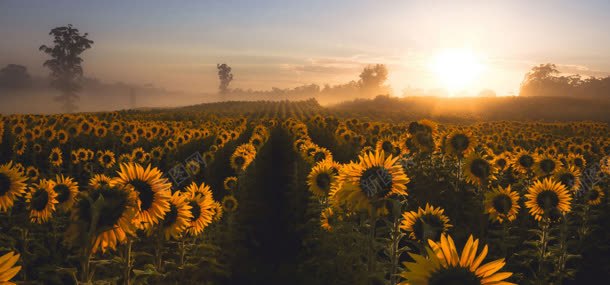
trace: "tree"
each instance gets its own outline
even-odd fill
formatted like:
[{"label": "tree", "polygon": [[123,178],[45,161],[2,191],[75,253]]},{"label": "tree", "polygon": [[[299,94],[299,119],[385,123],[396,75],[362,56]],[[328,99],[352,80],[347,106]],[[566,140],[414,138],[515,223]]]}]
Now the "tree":
[{"label": "tree", "polygon": [[0,70],[0,87],[15,89],[28,87],[31,83],[31,76],[29,75],[25,66],[14,64],[9,64]]},{"label": "tree", "polygon": [[384,64],[377,64],[375,65],[370,65],[365,67],[361,73],[359,77],[360,77],[359,83],[362,94],[368,97],[372,97],[378,95],[385,94],[389,94],[389,88],[383,85],[387,79],[388,71]]},{"label": "tree", "polygon": [[80,56],[85,50],[89,49],[94,42],[87,39],[88,33],[80,34],[78,29],[72,27],[72,25],[53,28],[49,34],[54,37],[53,46],[41,45],[39,50],[49,55],[51,59],[45,61],[43,65],[51,70],[51,85],[62,93],[55,99],[62,104],[65,112],[74,112],[77,108],[75,101],[79,98],[78,93],[81,89],[80,80],[83,74],[82,64],[83,60]]},{"label": "tree", "polygon": [[228,87],[230,83],[233,79],[233,74],[230,72],[232,71],[231,67],[224,63],[222,64],[217,64],[218,74],[220,82],[219,88],[219,92],[223,94],[228,92]]}]

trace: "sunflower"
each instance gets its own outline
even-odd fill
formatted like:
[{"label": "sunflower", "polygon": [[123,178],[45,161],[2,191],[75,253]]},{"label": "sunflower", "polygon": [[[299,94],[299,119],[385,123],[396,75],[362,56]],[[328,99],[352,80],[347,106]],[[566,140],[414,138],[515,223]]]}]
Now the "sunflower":
[{"label": "sunflower", "polygon": [[61,144],[65,144],[69,140],[69,136],[67,132],[64,130],[60,130],[56,133],[56,137],[59,143]]},{"label": "sunflower", "polygon": [[15,283],[10,282],[10,278],[11,279],[21,270],[22,266],[14,266],[20,258],[20,254],[17,254],[11,251],[7,253],[0,257],[0,284],[5,285],[15,285]]},{"label": "sunflower", "polygon": [[400,229],[410,233],[409,237],[414,240],[425,242],[429,239],[435,240],[439,240],[441,234],[446,233],[452,225],[449,222],[449,218],[444,215],[444,209],[439,207],[435,208],[427,203],[424,210],[420,206],[417,211],[418,212],[412,211],[403,213],[403,221],[401,222]]},{"label": "sunflower", "polygon": [[49,157],[49,162],[50,162],[52,166],[59,167],[62,165],[63,161],[62,155],[63,155],[61,150],[58,148],[56,147],[52,149],[50,154]]},{"label": "sunflower", "polygon": [[495,179],[494,175],[496,171],[494,165],[477,153],[473,152],[468,155],[463,165],[463,170],[465,177],[466,181],[475,185],[482,186],[486,186],[490,181]]},{"label": "sunflower", "polygon": [[498,171],[504,171],[510,167],[510,163],[511,161],[510,156],[508,152],[504,152],[494,157],[492,164]]},{"label": "sunflower", "polygon": [[38,180],[40,173],[40,172],[36,167],[32,166],[28,166],[25,171],[25,176],[31,181],[33,181]]},{"label": "sunflower", "polygon": [[335,209],[334,211],[332,207],[328,207],[323,210],[322,211],[320,215],[320,224],[323,229],[331,233],[336,226],[336,224],[342,220],[341,216],[337,215],[336,214]]},{"label": "sunflower", "polygon": [[441,285],[446,284],[475,285],[517,285],[503,280],[512,276],[512,272],[497,272],[506,264],[503,258],[481,265],[484,259],[487,255],[488,249],[487,245],[484,246],[481,252],[477,255],[479,244],[479,240],[470,236],[463,249],[462,254],[458,254],[453,238],[444,234],[440,236],[440,242],[428,241],[430,247],[426,247],[427,256],[413,253],[408,253],[414,261],[403,263],[406,270],[400,273],[400,276],[406,279],[401,285]]},{"label": "sunflower", "polygon": [[233,176],[225,178],[225,179],[223,183],[224,189],[230,192],[232,192],[237,189],[238,184],[238,180],[237,177]]},{"label": "sunflower", "polygon": [[533,185],[529,187],[528,192],[525,196],[526,200],[525,205],[529,210],[530,214],[539,222],[543,217],[546,218],[555,217],[559,214],[563,214],[568,212],[572,209],[570,205],[572,198],[568,190],[564,185],[549,178],[546,178],[541,181],[539,180],[535,181]]},{"label": "sunflower", "polygon": [[519,195],[516,191],[512,191],[509,184],[506,188],[500,187],[493,189],[485,194],[484,207],[485,205],[485,212],[489,214],[491,219],[502,223],[506,220],[510,222],[515,220],[520,208],[519,202]]},{"label": "sunflower", "polygon": [[209,225],[217,212],[216,209],[217,206],[214,202],[209,186],[204,184],[198,185],[194,182],[185,188],[185,193],[188,203],[191,207],[191,211],[192,217],[189,222],[189,226],[187,232],[192,236],[197,236],[203,232],[204,228]]},{"label": "sunflower", "polygon": [[398,148],[396,143],[392,139],[388,137],[385,137],[378,140],[377,141],[375,145],[375,151],[383,151],[388,154],[396,154]]},{"label": "sunflower", "polygon": [[573,165],[580,170],[583,171],[586,167],[587,162],[586,161],[583,155],[581,154],[570,153],[568,157],[567,156],[567,161],[569,165]]},{"label": "sunflower", "polygon": [[164,236],[167,241],[171,238],[180,239],[188,227],[193,216],[191,211],[191,207],[187,201],[187,197],[179,192],[175,192],[172,196],[170,202],[170,209],[165,215],[162,222],[160,224],[163,230]]},{"label": "sunflower", "polygon": [[597,205],[601,204],[603,197],[604,199],[605,194],[601,187],[597,186],[594,186],[591,190],[587,191],[585,195],[585,200],[588,205]]},{"label": "sunflower", "polygon": [[536,160],[536,162],[534,166],[534,169],[537,175],[541,178],[550,176],[554,174],[561,166],[561,162],[558,160],[549,155],[540,155]]},{"label": "sunflower", "polygon": [[580,178],[581,174],[579,170],[573,166],[563,167],[557,171],[556,171],[554,175],[554,179],[564,185],[568,190],[573,191],[578,191],[581,186]]},{"label": "sunflower", "polygon": [[56,179],[54,183],[53,189],[57,194],[58,209],[65,211],[71,209],[76,200],[79,191],[78,187],[78,183],[69,177],[65,177],[62,173],[62,175],[56,175]]},{"label": "sunflower", "polygon": [[458,130],[451,133],[446,137],[445,144],[445,149],[448,155],[454,155],[462,159],[465,155],[474,150],[476,143],[475,137],[471,133],[467,131],[462,131]]},{"label": "sunflower", "polygon": [[309,188],[309,191],[313,193],[316,197],[322,198],[327,197],[331,189],[331,185],[337,180],[337,173],[332,161],[327,160],[319,163],[313,167],[307,178],[307,184]]},{"label": "sunflower", "polygon": [[22,197],[26,191],[26,184],[27,178],[14,166],[12,162],[8,163],[0,166],[0,212],[6,212],[13,207],[15,201],[18,197]]},{"label": "sunflower", "polygon": [[525,151],[520,151],[520,152],[516,154],[513,158],[512,165],[515,170],[522,174],[527,174],[531,172],[536,162],[535,157],[531,154]]},{"label": "sunflower", "polygon": [[[137,194],[132,187],[112,186],[107,185],[85,192],[80,192],[81,197],[77,201],[71,217],[73,222],[66,233],[68,242],[79,241],[83,239],[79,236],[92,231],[95,235],[92,241],[92,252],[95,253],[100,250],[105,253],[108,249],[116,250],[117,245],[127,242],[128,235],[134,235],[135,231],[134,218],[137,213]],[[94,214],[98,217],[96,220]],[[93,212],[97,209],[97,213]]]},{"label": "sunflower", "polygon": [[163,178],[160,170],[149,165],[145,168],[141,165],[134,163],[125,163],[120,165],[119,176],[111,181],[112,186],[118,185],[123,186],[131,185],[138,195],[137,200],[139,210],[136,216],[136,225],[142,229],[146,230],[159,222],[163,218],[170,207],[171,191],[170,192],[171,185],[166,178]]},{"label": "sunflower", "polygon": [[316,147],[314,151],[310,152],[307,160],[313,164],[314,163],[318,163],[325,160],[331,160],[333,159],[332,154],[328,149],[321,147]]},{"label": "sunflower", "polygon": [[340,189],[333,191],[333,199],[347,206],[353,210],[366,210],[371,214],[373,209],[377,210],[381,207],[378,202],[393,195],[407,195],[406,186],[409,180],[402,167],[398,161],[398,157],[386,156],[382,150],[381,152],[372,152],[359,156],[359,163],[355,164],[350,164],[342,169],[343,175],[339,179],[342,181]]},{"label": "sunflower", "polygon": [[99,156],[98,161],[101,166],[105,168],[110,168],[114,166],[116,162],[115,155],[115,153],[109,150],[104,150]]},{"label": "sunflower", "polygon": [[250,144],[244,144],[237,147],[235,151],[230,158],[230,164],[232,168],[236,171],[244,171],[253,160],[256,153],[256,150],[254,146]]},{"label": "sunflower", "polygon": [[232,195],[228,195],[222,198],[222,207],[224,211],[229,212],[233,212],[237,210],[238,204],[237,199]]},{"label": "sunflower", "polygon": [[608,175],[610,175],[610,156],[606,156],[600,160],[600,168],[602,172]]},{"label": "sunflower", "polygon": [[89,181],[89,185],[92,189],[96,189],[109,186],[112,179],[109,177],[103,174],[95,174]]},{"label": "sunflower", "polygon": [[26,202],[28,206],[28,210],[30,211],[30,218],[31,222],[41,224],[46,223],[51,217],[55,211],[57,202],[57,194],[53,189],[55,182],[44,179],[37,184],[32,184],[26,194]]}]

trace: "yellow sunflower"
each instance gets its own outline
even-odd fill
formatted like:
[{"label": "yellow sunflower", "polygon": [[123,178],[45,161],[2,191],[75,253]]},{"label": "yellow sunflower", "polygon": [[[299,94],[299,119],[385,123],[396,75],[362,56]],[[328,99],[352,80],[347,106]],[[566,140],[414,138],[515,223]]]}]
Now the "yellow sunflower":
[{"label": "yellow sunflower", "polygon": [[14,266],[20,258],[20,254],[15,254],[17,253],[11,251],[7,253],[0,257],[0,284],[5,285],[15,285],[15,283],[9,281],[21,270],[22,266]]},{"label": "yellow sunflower", "polygon": [[397,152],[398,146],[397,148],[397,143],[390,138],[388,137],[384,137],[377,140],[377,141],[375,145],[375,151],[380,152],[378,151],[383,151],[388,154],[396,154]]},{"label": "yellow sunflower", "polygon": [[515,170],[522,174],[526,174],[530,173],[533,169],[536,162],[535,158],[533,155],[528,152],[524,151],[520,151],[520,152],[513,156],[513,158],[512,165]]},{"label": "yellow sunflower", "polygon": [[506,188],[500,187],[495,188],[485,194],[485,199],[484,204],[486,213],[490,214],[490,219],[495,220],[501,223],[505,221],[511,221],[515,220],[520,208],[519,202],[519,195],[516,191],[512,191],[509,184]]},{"label": "yellow sunflower", "polygon": [[189,226],[187,232],[192,236],[197,236],[202,233],[205,228],[211,223],[216,213],[216,205],[211,192],[208,186],[204,184],[198,185],[194,182],[185,189],[184,195],[186,195],[188,203],[191,207],[191,211],[192,217],[189,222]]},{"label": "yellow sunflower", "polygon": [[550,176],[554,174],[561,166],[561,162],[553,157],[549,155],[540,155],[536,160],[536,162],[534,166],[534,169],[537,175],[541,178]]},{"label": "yellow sunflower", "polygon": [[327,197],[331,189],[331,185],[337,180],[337,173],[334,164],[328,160],[324,161],[320,162],[315,166],[312,169],[307,178],[307,184],[309,188],[309,191],[313,193],[316,197],[322,198]]},{"label": "yellow sunflower", "polygon": [[34,181],[38,180],[40,173],[40,172],[37,167],[32,166],[28,166],[25,171],[25,175],[30,181]]},{"label": "yellow sunflower", "polygon": [[109,177],[103,174],[95,174],[89,181],[89,187],[91,187],[93,189],[109,186],[112,179]]},{"label": "yellow sunflower", "polygon": [[581,183],[580,179],[581,173],[578,169],[573,166],[563,167],[557,171],[556,171],[554,175],[554,179],[564,185],[568,190],[573,191],[577,191],[581,188]]},{"label": "yellow sunflower", "polygon": [[55,211],[57,202],[57,193],[53,189],[55,182],[44,179],[39,181],[39,183],[31,185],[26,195],[26,202],[28,206],[28,210],[30,211],[30,218],[31,222],[41,224],[46,223],[51,217]]},{"label": "yellow sunflower", "polygon": [[0,166],[0,212],[6,212],[12,208],[16,199],[23,196],[26,191],[26,184],[27,178],[23,176],[22,172],[15,167],[14,167],[12,162],[8,163]]},{"label": "yellow sunflower", "polygon": [[335,209],[334,211],[332,207],[328,207],[323,210],[322,211],[320,215],[320,224],[323,229],[329,232],[332,232],[337,223],[341,221],[342,217],[336,214]]},{"label": "yellow sunflower", "polygon": [[382,152],[369,153],[359,156],[359,162],[356,164],[350,164],[343,168],[343,177],[339,178],[342,181],[340,189],[333,191],[333,199],[355,211],[360,211],[365,210],[372,214],[374,210],[379,210],[381,206],[379,202],[393,195],[407,195],[407,189],[406,185],[409,181],[397,157],[387,156]]},{"label": "yellow sunflower", "polygon": [[223,211],[230,212],[228,213],[233,212],[237,210],[238,204],[237,199],[232,195],[228,195],[222,198],[222,205]]},{"label": "yellow sunflower", "polygon": [[489,182],[495,179],[495,174],[496,170],[494,165],[476,152],[473,152],[468,155],[463,165],[463,172],[465,176],[466,181],[475,185],[481,186],[485,186],[489,184]]},{"label": "yellow sunflower", "polygon": [[510,167],[510,163],[511,161],[510,156],[508,152],[504,152],[494,157],[494,158],[492,163],[498,171],[504,171]]},{"label": "yellow sunflower", "polygon": [[54,182],[53,190],[57,193],[57,199],[58,203],[57,208],[64,211],[70,210],[75,202],[79,191],[78,183],[72,179],[74,178],[66,177],[62,174],[63,175],[56,175],[56,179],[52,182]]},{"label": "yellow sunflower", "polygon": [[145,230],[159,222],[163,218],[170,207],[171,191],[171,185],[166,178],[163,178],[160,170],[149,165],[145,168],[137,163],[125,163],[120,165],[119,177],[115,178],[111,181],[111,186],[119,185],[124,186],[131,185],[138,195],[137,200],[139,210],[136,216],[136,225],[140,228]]},{"label": "yellow sunflower", "polygon": [[467,131],[458,130],[451,133],[446,137],[445,144],[445,149],[448,155],[453,155],[459,158],[463,158],[467,154],[474,150],[476,143],[476,139],[471,133]]},{"label": "yellow sunflower", "polygon": [[170,209],[165,215],[162,222],[160,223],[162,227],[165,239],[168,240],[171,238],[180,239],[188,227],[193,216],[191,212],[191,207],[187,200],[187,196],[180,193],[182,192],[175,192],[172,196],[170,203]]},{"label": "yellow sunflower", "polygon": [[449,222],[449,218],[444,215],[444,209],[437,207],[435,208],[427,203],[424,210],[420,206],[417,211],[403,212],[403,221],[401,222],[400,229],[406,232],[409,232],[409,236],[411,239],[424,242],[430,239],[433,240],[439,240],[441,234],[446,233],[452,225]]},{"label": "yellow sunflower", "polygon": [[555,217],[561,214],[568,213],[571,209],[571,202],[572,198],[568,190],[564,185],[549,178],[546,178],[541,181],[539,180],[535,181],[533,185],[529,187],[528,192],[525,196],[526,200],[525,205],[529,210],[530,214],[539,222],[542,218],[548,218]]},{"label": "yellow sunflower", "polygon": [[440,242],[428,241],[430,247],[426,247],[427,256],[409,253],[414,262],[404,262],[405,271],[401,272],[400,276],[407,280],[399,284],[402,285],[442,285],[449,284],[472,285],[517,285],[514,283],[503,281],[512,276],[512,272],[497,272],[506,264],[503,258],[481,265],[488,252],[488,248],[486,244],[478,255],[479,241],[470,236],[463,249],[460,256],[457,251],[454,241],[451,237],[444,234],[440,236]]},{"label": "yellow sunflower", "polygon": [[597,205],[601,204],[603,197],[604,199],[605,194],[601,187],[598,186],[594,186],[591,190],[587,191],[585,195],[585,200],[588,205]]},{"label": "yellow sunflower", "polygon": [[104,150],[106,151],[101,152],[98,158],[98,161],[101,166],[105,168],[110,168],[114,166],[116,162],[115,155],[115,153],[109,150]]},{"label": "yellow sunflower", "polygon": [[223,183],[224,189],[230,192],[232,192],[236,190],[238,185],[238,178],[234,176],[233,176],[225,178]]},{"label": "yellow sunflower", "polygon": [[[100,250],[105,253],[108,249],[115,250],[117,245],[125,243],[130,235],[135,235],[136,226],[133,224],[135,215],[137,214],[137,194],[132,187],[112,186],[105,185],[91,190],[80,192],[81,197],[78,199],[71,216],[73,222],[66,233],[68,242],[81,241],[82,235],[92,231],[95,235],[92,241],[92,252],[95,253]],[[93,212],[97,208],[98,215],[96,220]]]},{"label": "yellow sunflower", "polygon": [[49,161],[52,166],[59,167],[62,165],[63,161],[62,155],[63,155],[61,150],[58,148],[56,147],[52,149],[50,154],[49,157]]}]

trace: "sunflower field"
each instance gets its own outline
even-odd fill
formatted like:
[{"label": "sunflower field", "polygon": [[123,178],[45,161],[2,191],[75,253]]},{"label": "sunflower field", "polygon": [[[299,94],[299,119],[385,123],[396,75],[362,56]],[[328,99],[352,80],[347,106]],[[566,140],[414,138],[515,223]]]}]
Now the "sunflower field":
[{"label": "sunflower field", "polygon": [[536,122],[532,121],[440,122],[424,119],[408,121],[335,113],[310,100],[293,102],[226,102],[171,109],[48,115],[11,115],[0,117],[0,284],[459,284],[572,284],[597,283],[610,277],[610,205],[607,198],[610,180],[610,127],[603,122]]}]

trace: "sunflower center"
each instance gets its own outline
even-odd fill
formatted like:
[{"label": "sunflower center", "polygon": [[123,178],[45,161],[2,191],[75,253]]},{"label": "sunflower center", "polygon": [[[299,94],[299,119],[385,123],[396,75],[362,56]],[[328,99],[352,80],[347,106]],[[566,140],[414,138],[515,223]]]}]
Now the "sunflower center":
[{"label": "sunflower center", "polygon": [[67,201],[69,199],[70,195],[70,190],[68,186],[64,184],[58,184],[54,186],[54,191],[58,194],[57,199],[59,203],[63,203]]},{"label": "sunflower center", "polygon": [[111,157],[108,155],[104,155],[102,158],[102,159],[104,163],[105,164],[109,164],[111,161]]},{"label": "sunflower center", "polygon": [[316,184],[318,187],[326,192],[328,192],[330,189],[331,178],[329,174],[327,173],[321,173],[316,176]]},{"label": "sunflower center", "polygon": [[554,209],[558,206],[559,202],[559,198],[556,192],[549,190],[545,190],[541,192],[540,192],[537,197],[536,199],[537,203],[544,211],[546,213],[550,212],[550,210]]},{"label": "sunflower center", "polygon": [[429,238],[436,241],[440,239],[440,237],[444,230],[444,222],[437,215],[429,214],[423,214],[413,225],[413,232],[416,238],[421,241],[427,241]]},{"label": "sunflower center", "polygon": [[314,154],[314,160],[315,162],[319,162],[325,159],[326,158],[326,154],[324,152],[320,151],[319,151]]},{"label": "sunflower center", "polygon": [[368,198],[379,197],[384,197],[391,191],[392,187],[392,176],[388,170],[382,167],[374,166],[364,171],[360,179],[360,186],[364,193]]},{"label": "sunflower center", "polygon": [[225,209],[229,210],[233,210],[235,208],[235,204],[233,200],[232,199],[229,199],[225,200],[223,205]]},{"label": "sunflower center", "polygon": [[506,195],[502,194],[493,198],[492,202],[493,206],[496,211],[497,212],[504,215],[507,215],[512,207],[512,202],[511,198]]},{"label": "sunflower center", "polygon": [[582,168],[584,164],[583,160],[579,158],[577,158],[573,160],[573,162],[577,167]]},{"label": "sunflower center", "polygon": [[467,149],[469,145],[470,141],[470,139],[464,134],[457,134],[451,138],[450,143],[451,145],[456,151],[461,152]]},{"label": "sunflower center", "polygon": [[178,208],[173,204],[170,205],[170,210],[166,213],[163,221],[163,225],[166,227],[173,225],[177,219],[178,215]]},{"label": "sunflower center", "polygon": [[201,213],[201,208],[197,202],[195,201],[190,201],[189,204],[191,206],[191,210],[192,216],[191,221],[195,221],[196,220],[200,217]]},{"label": "sunflower center", "polygon": [[520,165],[526,168],[530,168],[534,163],[534,159],[530,156],[528,155],[524,155],[520,157],[519,157],[518,161]]},{"label": "sunflower center", "polygon": [[501,159],[496,160],[496,165],[501,168],[502,168],[506,167],[507,163],[506,159],[501,158]]},{"label": "sunflower center", "polygon": [[38,211],[42,211],[47,205],[49,198],[48,192],[42,189],[37,189],[32,195],[31,202],[31,206],[34,210]]},{"label": "sunflower center", "polygon": [[241,167],[245,162],[245,161],[244,157],[240,156],[237,156],[235,159],[235,164]]},{"label": "sunflower center", "polygon": [[5,174],[4,173],[0,173],[0,196],[4,196],[7,192],[8,193],[11,187],[12,183],[11,179]]},{"label": "sunflower center", "polygon": [[471,167],[470,165],[470,170],[475,177],[480,178],[485,178],[489,176],[490,172],[490,166],[488,162],[484,159],[480,158],[477,158],[472,161]]},{"label": "sunflower center", "polygon": [[394,148],[391,142],[387,141],[384,141],[381,146],[384,151],[384,152],[388,153],[392,153],[394,149]]},{"label": "sunflower center", "polygon": [[550,159],[545,159],[541,161],[540,162],[540,168],[543,172],[547,173],[551,173],[555,169],[556,165],[554,161]]},{"label": "sunflower center", "polygon": [[154,200],[154,193],[150,184],[144,181],[137,179],[134,180],[130,182],[130,183],[138,193],[138,198],[139,198],[141,202],[141,206],[140,207],[142,211],[146,211],[147,210],[151,207]]},{"label": "sunflower center", "polygon": [[466,268],[462,267],[451,267],[447,268],[442,268],[434,273],[430,276],[428,284],[431,285],[477,285],[481,284],[481,280],[472,272]]}]

